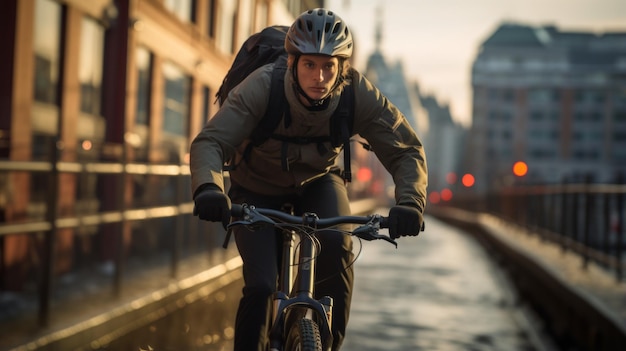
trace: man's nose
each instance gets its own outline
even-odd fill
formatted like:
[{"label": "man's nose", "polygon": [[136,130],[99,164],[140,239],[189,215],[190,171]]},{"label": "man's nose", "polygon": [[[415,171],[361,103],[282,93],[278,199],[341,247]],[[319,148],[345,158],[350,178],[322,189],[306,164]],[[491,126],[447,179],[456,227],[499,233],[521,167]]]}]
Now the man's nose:
[{"label": "man's nose", "polygon": [[316,79],[318,79],[321,83],[324,79],[323,71],[321,68],[318,72],[317,76],[316,74]]}]

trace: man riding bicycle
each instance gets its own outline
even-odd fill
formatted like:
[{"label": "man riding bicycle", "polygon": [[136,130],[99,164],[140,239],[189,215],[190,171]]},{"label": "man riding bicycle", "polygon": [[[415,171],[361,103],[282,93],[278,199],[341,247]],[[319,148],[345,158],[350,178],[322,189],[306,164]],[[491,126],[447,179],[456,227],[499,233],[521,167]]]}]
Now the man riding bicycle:
[{"label": "man riding bicycle", "polygon": [[[224,103],[192,142],[190,166],[196,212],[200,219],[229,223],[231,200],[236,203],[249,203],[268,208],[281,209],[289,204],[295,213],[314,212],[322,218],[350,214],[347,189],[336,162],[342,147],[334,147],[330,142],[290,143],[288,137],[311,138],[330,135],[330,118],[338,107],[341,93],[346,85],[351,85],[354,92],[354,113],[353,132],[367,140],[378,158],[394,179],[396,204],[389,211],[390,234],[393,238],[418,235],[423,223],[427,182],[426,157],[420,140],[403,115],[374,85],[347,63],[353,52],[352,36],[345,22],[333,12],[323,9],[315,9],[302,13],[289,28],[285,42],[288,59],[284,82],[284,90],[288,108],[274,133],[282,138],[271,137],[261,144],[250,147],[252,132],[267,110],[272,72],[277,64],[265,65],[252,73],[230,93]],[[245,227],[236,227],[234,231],[237,246],[243,261],[244,288],[235,323],[235,350],[265,350],[271,309],[272,294],[275,290],[279,264],[281,238],[273,233],[275,229],[259,229],[271,233],[250,235]],[[325,235],[323,231],[316,236],[323,247],[317,258],[316,296],[333,296],[334,304],[332,320],[333,350],[338,350],[345,334],[353,286],[352,243],[350,236]],[[225,162],[235,165],[230,171],[231,184],[228,195],[224,194],[223,166]]]}]

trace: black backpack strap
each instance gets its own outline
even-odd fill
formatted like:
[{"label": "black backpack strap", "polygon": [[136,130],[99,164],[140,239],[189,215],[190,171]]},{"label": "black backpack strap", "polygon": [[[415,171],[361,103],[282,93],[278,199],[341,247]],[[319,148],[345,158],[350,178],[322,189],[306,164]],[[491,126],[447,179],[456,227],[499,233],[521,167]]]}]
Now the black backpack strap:
[{"label": "black backpack strap", "polygon": [[[252,148],[260,145],[272,136],[284,113],[289,113],[289,109],[284,92],[284,77],[287,68],[286,63],[286,57],[281,57],[276,61],[275,66],[272,72],[270,90],[270,95],[268,101],[268,105],[265,113],[261,120],[250,135],[251,142],[246,147],[243,152],[242,161],[248,162]],[[238,164],[227,165],[226,170],[234,170],[237,166]]]},{"label": "black backpack strap", "polygon": [[344,160],[344,172],[343,177],[346,182],[351,182],[352,178],[351,169],[351,158],[350,139],[352,136],[354,117],[354,91],[351,85],[346,85],[342,92],[339,104],[332,117],[330,122],[331,142],[334,147],[336,147],[343,144]]},{"label": "black backpack strap", "polygon": [[250,137],[254,146],[258,146],[264,142],[273,134],[285,113],[289,113],[289,107],[284,92],[284,76],[287,70],[286,57],[282,57],[276,62],[272,72],[269,98],[267,108],[265,114],[253,132]]}]

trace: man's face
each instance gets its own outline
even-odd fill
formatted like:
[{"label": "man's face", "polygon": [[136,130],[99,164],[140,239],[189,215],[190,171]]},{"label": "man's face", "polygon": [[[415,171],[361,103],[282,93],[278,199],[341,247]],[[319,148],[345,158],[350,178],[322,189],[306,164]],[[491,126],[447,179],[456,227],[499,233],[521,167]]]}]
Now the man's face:
[{"label": "man's face", "polygon": [[299,85],[309,98],[316,100],[320,100],[326,97],[331,91],[338,77],[339,67],[338,69],[339,62],[338,58],[329,56],[319,55],[302,55],[299,59],[297,65],[297,73]]}]

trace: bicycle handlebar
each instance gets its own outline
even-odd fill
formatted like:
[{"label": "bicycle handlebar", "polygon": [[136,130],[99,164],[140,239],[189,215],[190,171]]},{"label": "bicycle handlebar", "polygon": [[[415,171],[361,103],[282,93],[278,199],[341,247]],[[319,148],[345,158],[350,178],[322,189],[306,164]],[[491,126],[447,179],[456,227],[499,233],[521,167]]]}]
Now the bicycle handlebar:
[{"label": "bicycle handlebar", "polygon": [[[316,228],[327,228],[341,224],[366,224],[374,220],[382,228],[388,228],[388,218],[379,215],[359,216],[339,216],[320,219],[315,213],[305,213],[302,217],[291,215],[282,211],[264,208],[259,208],[251,205],[243,204],[233,204],[231,210],[231,215],[237,218],[241,218],[247,215],[252,216],[255,212],[261,215],[271,218],[275,218],[284,223],[289,224],[301,224],[312,225]],[[309,216],[313,216],[310,223],[308,220]]]},{"label": "bicycle handlebar", "polygon": [[276,219],[281,223],[299,225],[304,225],[313,228],[320,229],[329,228],[341,224],[362,224],[352,231],[351,235],[355,236],[368,241],[381,239],[391,243],[397,247],[396,241],[388,236],[379,234],[378,230],[382,228],[389,228],[388,218],[379,215],[357,216],[339,216],[320,219],[315,213],[305,213],[302,217],[291,215],[281,211],[264,208],[258,208],[252,205],[242,204],[233,204],[231,208],[231,216],[239,219],[233,222],[228,225],[228,232],[224,242],[225,249],[230,239],[231,230],[233,226],[242,225],[252,226],[265,224],[270,225],[277,225]]}]

